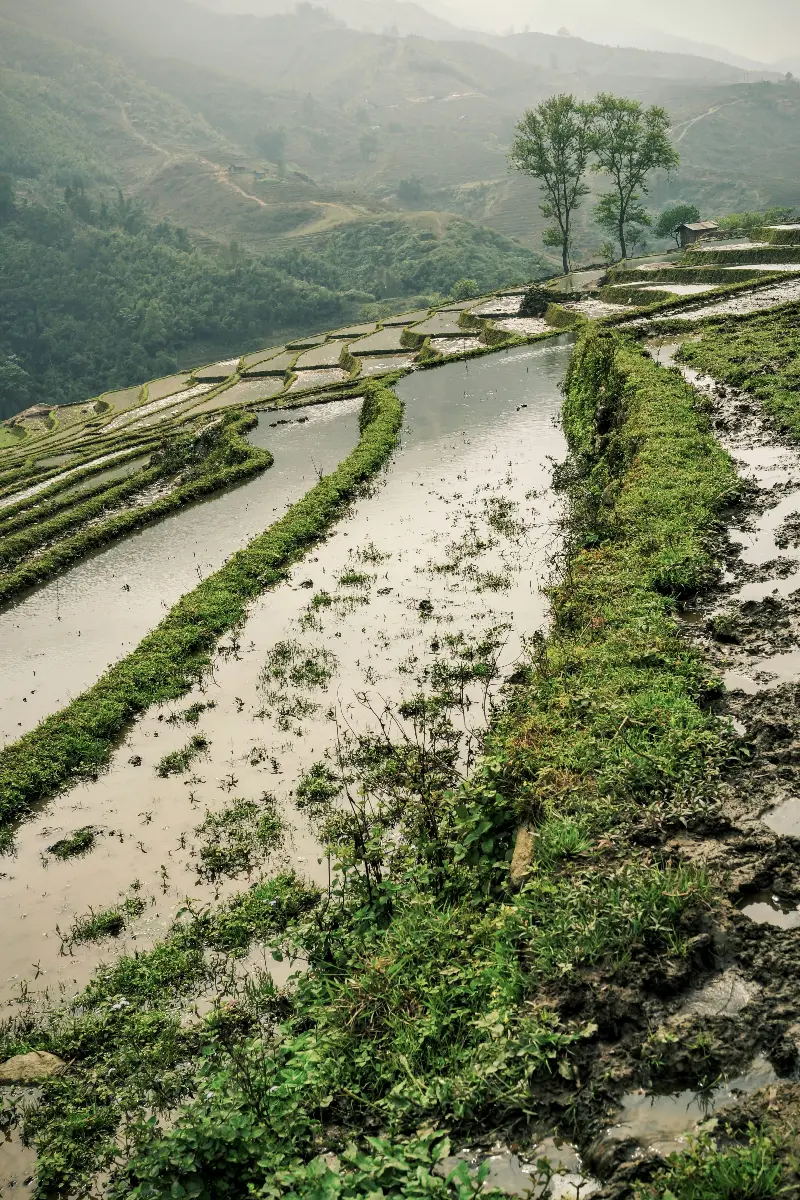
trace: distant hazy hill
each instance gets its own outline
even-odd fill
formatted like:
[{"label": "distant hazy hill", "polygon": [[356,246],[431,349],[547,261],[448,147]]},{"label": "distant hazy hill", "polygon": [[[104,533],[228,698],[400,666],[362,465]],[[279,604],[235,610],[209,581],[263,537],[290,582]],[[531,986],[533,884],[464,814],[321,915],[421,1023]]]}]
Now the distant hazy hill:
[{"label": "distant hazy hill", "polygon": [[[420,36],[435,40],[479,40],[511,53],[516,52],[507,46],[508,38],[486,33],[494,23],[492,10],[483,6],[481,12],[471,13],[429,0],[423,5],[401,0],[315,0],[353,30]],[[764,64],[736,54],[720,46],[702,42],[608,13],[577,11],[561,4],[556,12],[549,3],[544,12],[531,5],[526,15],[529,25],[546,37],[565,25],[569,27],[576,40],[591,41],[602,47],[619,47],[713,60],[751,72],[763,72],[769,69]],[[295,11],[297,0],[201,0],[203,6],[221,13],[268,16]],[[663,66],[656,70],[659,77],[666,72]]]},{"label": "distant hazy hill", "polygon": [[[397,309],[446,293],[467,274],[484,290],[542,275],[539,257],[495,231],[448,212],[400,211],[367,187],[317,181],[299,167],[319,158],[314,145],[337,147],[342,161],[363,166],[364,121],[290,91],[271,93],[192,63],[150,56],[95,20],[91,10],[65,12],[58,0],[7,0],[0,16],[0,170],[13,176],[14,205],[0,210],[0,418],[35,402],[76,400],[296,333],[353,321],[365,306]],[[282,126],[288,130],[286,157],[274,141]]]},{"label": "distant hazy hill", "polygon": [[[413,35],[436,40],[450,40],[470,37],[469,31],[462,30],[459,24],[439,17],[417,4],[403,0],[317,0],[318,4],[354,30],[401,35]],[[298,0],[202,0],[203,6],[219,13],[236,14],[248,13],[259,16],[270,16],[294,12]]]}]

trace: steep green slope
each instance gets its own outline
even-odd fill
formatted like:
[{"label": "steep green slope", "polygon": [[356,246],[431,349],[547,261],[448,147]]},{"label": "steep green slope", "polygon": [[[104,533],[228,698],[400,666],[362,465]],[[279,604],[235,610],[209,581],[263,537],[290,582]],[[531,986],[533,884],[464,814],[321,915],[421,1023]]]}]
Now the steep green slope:
[{"label": "steep green slope", "polygon": [[[69,15],[40,0],[24,7],[11,0],[0,21],[6,66],[0,68],[0,171],[11,174],[17,203],[0,213],[0,417],[7,417],[32,402],[66,403],[231,352],[241,353],[274,338],[355,320],[362,305],[394,296],[399,304],[448,292],[458,279],[470,274],[485,290],[542,273],[537,257],[508,241],[445,214],[393,215],[385,204],[340,188],[318,187],[310,177],[291,168],[271,167],[262,153],[272,110],[265,94],[210,73],[208,115],[198,109],[206,76],[186,64],[172,64],[189,102],[169,91],[170,63],[159,73],[145,55],[129,65],[93,46],[74,44],[43,29],[48,14],[56,32],[63,32]],[[329,118],[305,142],[325,141],[336,120]],[[284,97],[284,111],[303,106],[296,98]],[[75,35],[89,38],[91,30],[75,21]],[[154,80],[143,79],[136,63],[150,67]],[[247,132],[251,154],[236,143]],[[357,139],[360,126],[353,121],[347,135]],[[136,194],[136,200],[119,198],[117,189]],[[340,243],[336,230],[349,231]]]}]

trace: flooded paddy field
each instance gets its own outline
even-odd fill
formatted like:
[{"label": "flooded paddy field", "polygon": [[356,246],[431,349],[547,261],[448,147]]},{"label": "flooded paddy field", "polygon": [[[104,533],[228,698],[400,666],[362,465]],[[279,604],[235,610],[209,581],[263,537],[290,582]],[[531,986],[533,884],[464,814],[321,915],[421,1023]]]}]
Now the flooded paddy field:
[{"label": "flooded paddy field", "polygon": [[298,423],[295,409],[292,423],[271,426],[276,417],[264,413],[249,440],[274,452],[275,465],[254,480],[194,506],[134,534],[76,565],[73,569],[0,611],[2,638],[0,665],[4,686],[0,707],[0,739],[6,744],[63,706],[97,679],[107,667],[132,649],[162,618],[179,597],[220,566],[234,552],[267,527],[315,483],[319,471],[331,472],[358,441],[359,399],[338,404],[308,407],[308,422]]},{"label": "flooded paddy field", "polygon": [[[3,860],[0,896],[4,972],[0,992],[7,1003],[46,987],[52,996],[82,986],[103,957],[157,937],[188,896],[197,900],[227,893],[234,885],[203,880],[197,828],[243,799],[278,813],[286,828],[282,845],[271,854],[270,870],[287,864],[319,884],[325,882],[329,867],[294,799],[298,781],[356,731],[395,722],[400,701],[430,682],[431,673],[456,669],[479,652],[492,666],[490,685],[467,683],[459,718],[458,768],[465,771],[478,752],[492,697],[512,672],[525,639],[546,626],[546,601],[539,588],[549,579],[558,545],[558,506],[549,488],[552,465],[565,449],[557,418],[570,347],[562,341],[410,375],[397,387],[407,408],[401,447],[382,479],[314,554],[292,570],[290,579],[255,603],[244,627],[222,645],[203,686],[180,702],[149,712],[133,727],[106,774],[64,793],[18,830],[16,854]],[[286,427],[297,441],[274,444],[277,470],[292,444],[296,471],[314,449],[315,464],[329,469],[355,439],[355,402],[335,420],[336,405],[317,410],[328,459],[316,459],[315,431],[306,424]],[[133,896],[144,910],[115,942],[70,944],[69,931],[90,909],[103,910]],[[50,672],[75,674],[78,657],[63,618],[48,630]],[[62,859],[47,850],[82,829],[97,831],[88,854]],[[88,645],[111,654],[107,613]],[[69,621],[86,618],[76,583]],[[67,679],[46,693],[53,708],[69,687]],[[256,435],[272,448],[274,431],[263,421]],[[181,551],[193,567],[192,542],[183,534]],[[119,628],[130,629],[127,608],[121,608]]]},{"label": "flooded paddy field", "polygon": [[[251,605],[246,622],[220,644],[205,678],[183,699],[148,711],[132,726],[106,772],[51,801],[16,831],[15,853],[0,860],[0,933],[7,948],[0,991],[7,1015],[44,1012],[94,979],[110,979],[119,955],[153,946],[182,910],[190,922],[220,901],[259,895],[293,871],[331,901],[341,876],[324,852],[316,808],[332,789],[384,786],[388,746],[400,744],[446,787],[457,788],[479,762],[487,723],[500,708],[535,765],[553,716],[568,752],[554,758],[553,805],[516,830],[516,851],[480,848],[500,881],[496,905],[481,892],[465,915],[464,940],[490,911],[493,930],[515,926],[490,995],[467,1006],[479,1056],[516,1043],[500,1002],[510,969],[534,980],[523,1003],[545,1033],[574,1040],[537,1071],[531,1123],[475,1123],[448,1147],[433,1174],[463,1169],[514,1195],[627,1200],[711,1119],[741,1121],[793,1087],[800,1060],[800,883],[797,691],[800,637],[800,457],[749,398],[681,366],[698,402],[673,378],[677,409],[655,404],[664,374],[631,345],[610,337],[653,424],[641,423],[635,475],[654,480],[651,491],[627,492],[625,513],[641,540],[614,525],[614,488],[604,489],[598,554],[569,547],[584,589],[576,600],[565,583],[553,596],[558,621],[544,652],[549,613],[542,585],[561,575],[564,512],[551,486],[553,463],[566,455],[558,418],[570,346],[555,341],[412,373],[396,387],[406,405],[401,444],[387,468],[286,580]],[[443,955],[412,939],[393,961],[392,917],[387,940],[372,927],[377,957],[327,958],[271,959],[267,934],[256,951],[230,965],[253,981],[264,967],[275,982],[288,1009],[347,965],[338,1005],[360,1023],[363,997],[392,995],[403,1026],[423,1028],[441,1003],[443,1031],[464,994],[455,944]],[[659,468],[685,499],[688,478],[719,486],[730,507],[705,528],[682,498],[688,526],[710,536],[724,575],[707,593],[657,601],[639,626],[616,601],[615,585],[639,613],[624,558],[627,537],[634,575],[663,534]],[[661,683],[651,715],[637,706],[637,686],[664,678],[681,687],[683,634],[704,680],[697,724],[682,733]],[[173,1017],[185,1032],[237,1005],[219,979],[206,993],[176,994]],[[618,942],[608,932],[641,920],[639,880],[678,912],[691,894],[686,919]],[[659,428],[662,412],[713,462],[692,476]],[[618,649],[586,595],[595,595],[624,630],[626,685],[617,694]],[[689,784],[684,793],[660,768],[675,735]],[[599,811],[580,789],[610,765]],[[592,569],[610,550],[609,592],[593,592]],[[345,1142],[334,1127],[322,1131],[332,1171]],[[706,412],[746,484],[741,486],[706,426]],[[417,899],[445,921],[450,913],[423,884]],[[91,1060],[69,1068],[73,1096],[94,1068]],[[649,356],[671,367],[679,346],[653,345]],[[470,950],[469,987],[479,987],[484,960]],[[309,1028],[325,1027],[333,1012],[324,996]],[[430,1081],[450,1078],[433,1057],[420,1068]],[[359,1137],[371,1127],[358,1110],[343,1121]],[[105,1003],[114,1014],[130,994],[119,984]],[[590,957],[598,919],[610,947]],[[710,746],[707,777],[691,728]],[[514,877],[527,838],[531,874]],[[534,954],[548,955],[551,966],[527,976]],[[539,934],[552,928],[565,940],[555,950]],[[374,1012],[353,1039],[372,1039]],[[589,404],[588,428],[606,418]],[[605,887],[621,897],[603,909]],[[383,1050],[369,1050],[380,1072]]]}]

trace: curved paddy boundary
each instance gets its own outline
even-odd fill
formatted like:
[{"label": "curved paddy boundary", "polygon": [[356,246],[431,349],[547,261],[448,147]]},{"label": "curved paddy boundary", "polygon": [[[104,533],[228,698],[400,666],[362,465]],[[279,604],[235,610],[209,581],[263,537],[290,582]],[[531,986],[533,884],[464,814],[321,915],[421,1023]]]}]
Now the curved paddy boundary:
[{"label": "curved paddy boundary", "polygon": [[[270,452],[246,443],[242,435],[258,423],[255,415],[234,410],[226,418],[220,436],[211,447],[209,468],[150,504],[120,512],[61,541],[32,561],[24,562],[0,576],[0,605],[6,604],[25,590],[45,583],[86,556],[139,529],[209,496],[237,485],[272,466],[274,461]],[[40,522],[33,528],[0,541],[0,558],[31,553],[48,540],[95,518],[149,486],[165,479],[164,469],[156,464],[121,484],[106,489],[46,522]]]},{"label": "curved paddy boundary", "polygon": [[0,827],[17,820],[39,802],[80,778],[90,777],[105,767],[130,721],[152,705],[184,695],[208,665],[218,638],[244,620],[249,602],[284,578],[289,567],[312,546],[344,511],[361,486],[385,463],[396,445],[402,420],[402,404],[388,385],[391,380],[365,383],[359,444],[331,475],[324,478],[280,519],[183,598],[131,654],[110,669],[92,688],[16,742],[0,751]]}]

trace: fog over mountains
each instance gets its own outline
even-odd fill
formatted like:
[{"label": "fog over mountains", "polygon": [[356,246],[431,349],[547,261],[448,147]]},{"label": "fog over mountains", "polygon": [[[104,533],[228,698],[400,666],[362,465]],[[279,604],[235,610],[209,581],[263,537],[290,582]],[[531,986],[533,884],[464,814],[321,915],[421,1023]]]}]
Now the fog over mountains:
[{"label": "fog over mountains", "polygon": [[[496,36],[526,30],[551,34],[567,29],[572,36],[603,44],[708,57],[753,71],[769,65],[784,72],[800,62],[800,7],[792,0],[767,0],[757,8],[748,0],[708,0],[699,7],[688,0],[676,0],[667,13],[652,1],[613,0],[571,0],[556,7],[541,0],[501,0],[489,7],[477,0],[426,0],[423,5],[404,0],[318,0],[326,8],[353,29],[421,36],[432,39],[477,38],[482,33]],[[251,13],[264,16],[294,10],[297,0],[203,0],[206,6],[225,13]]]}]

